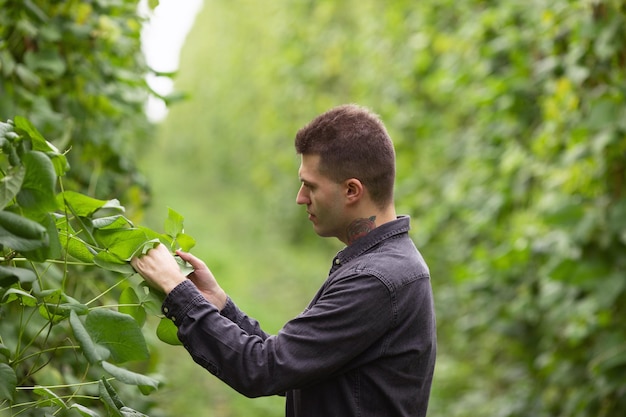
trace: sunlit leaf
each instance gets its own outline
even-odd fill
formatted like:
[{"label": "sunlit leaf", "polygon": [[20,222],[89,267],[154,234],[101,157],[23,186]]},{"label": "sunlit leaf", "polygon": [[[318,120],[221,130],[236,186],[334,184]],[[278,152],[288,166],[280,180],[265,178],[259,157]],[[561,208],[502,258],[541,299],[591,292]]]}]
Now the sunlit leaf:
[{"label": "sunlit leaf", "polygon": [[179,247],[181,249],[186,252],[187,252],[196,245],[196,242],[194,238],[186,234],[182,233],[181,233],[177,235],[175,240]]},{"label": "sunlit leaf", "polygon": [[165,222],[165,230],[166,234],[174,238],[178,235],[184,232],[184,228],[183,223],[184,219],[182,215],[170,208],[168,208],[168,216]]},{"label": "sunlit leaf", "polygon": [[147,242],[148,238],[142,229],[135,228],[124,228],[120,229],[101,229],[94,231],[94,236],[102,246],[108,253],[117,257],[123,261],[130,261],[139,248]]},{"label": "sunlit leaf", "polygon": [[174,323],[170,319],[166,318],[161,318],[157,327],[156,334],[159,339],[164,342],[170,345],[182,345],[182,343],[179,339],[177,335],[178,330]]}]

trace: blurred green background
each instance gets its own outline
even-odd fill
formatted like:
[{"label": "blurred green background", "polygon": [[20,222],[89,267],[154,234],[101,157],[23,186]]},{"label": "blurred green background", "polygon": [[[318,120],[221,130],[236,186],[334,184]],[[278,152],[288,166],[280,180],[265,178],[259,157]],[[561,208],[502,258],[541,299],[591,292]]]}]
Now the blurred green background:
[{"label": "blurred green background", "polygon": [[[206,260],[234,301],[273,332],[302,309],[324,279],[338,243],[316,239],[296,202],[298,161],[292,145],[296,130],[316,115],[339,103],[357,102],[381,114],[395,142],[398,155],[397,201],[399,212],[413,215],[413,237],[431,266],[439,323],[439,354],[429,416],[616,416],[626,410],[626,343],[624,338],[626,211],[624,180],[626,141],[625,73],[626,27],[622,1],[419,1],[320,1],[206,1],[184,46],[175,88],[190,94],[190,100],[174,105],[140,160],[155,196],[146,221],[158,222],[168,205],[185,214],[187,232],[199,240],[195,253]],[[179,350],[163,353],[164,372],[171,382],[158,396],[172,415],[234,416],[239,415],[279,416],[284,412],[282,399],[243,399],[196,366]]]},{"label": "blurred green background", "polygon": [[[626,3],[622,0],[421,0],[278,0],[270,2],[205,0],[183,49],[174,87],[189,98],[171,105],[166,119],[152,127],[144,114],[147,68],[141,54],[136,0],[69,2],[0,0],[0,116],[3,120],[21,113],[61,149],[68,149],[72,170],[64,182],[66,189],[78,189],[101,198],[119,198],[133,220],[160,231],[169,206],[184,216],[186,232],[198,240],[192,252],[204,259],[234,301],[272,333],[303,309],[326,277],[331,259],[341,244],[314,235],[303,208],[296,205],[298,158],[292,146],[296,130],[320,113],[336,105],[350,102],[368,106],[383,118],[396,146],[398,167],[396,199],[398,213],[412,215],[412,237],[430,265],[438,319],[439,353],[428,415],[435,417],[620,417],[626,414],[626,101]],[[153,417],[188,415],[214,417],[284,415],[283,398],[245,399],[192,362],[185,350],[160,343],[149,330],[152,358],[145,372],[160,374],[166,385],[147,398],[129,386],[124,397]],[[119,277],[101,279],[97,272],[72,278],[106,288]]]}]

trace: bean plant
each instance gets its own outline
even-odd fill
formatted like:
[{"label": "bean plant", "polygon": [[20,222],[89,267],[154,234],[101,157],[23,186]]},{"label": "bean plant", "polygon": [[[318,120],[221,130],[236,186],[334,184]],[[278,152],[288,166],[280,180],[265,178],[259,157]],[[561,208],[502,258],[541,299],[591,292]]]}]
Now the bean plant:
[{"label": "bean plant", "polygon": [[[153,376],[145,324],[153,322],[158,338],[170,344],[178,344],[174,324],[158,315],[162,295],[147,286],[129,264],[133,256],[142,254],[161,242],[171,248],[189,250],[196,242],[183,231],[183,217],[170,208],[163,234],[135,224],[125,216],[125,209],[117,199],[100,200],[79,192],[64,189],[62,179],[69,169],[66,156],[45,139],[26,118],[17,117],[0,124],[0,349],[0,415],[41,416],[141,416],[146,415],[121,400],[132,387],[147,395],[157,389],[161,382]],[[80,278],[89,276],[89,282]]]}]

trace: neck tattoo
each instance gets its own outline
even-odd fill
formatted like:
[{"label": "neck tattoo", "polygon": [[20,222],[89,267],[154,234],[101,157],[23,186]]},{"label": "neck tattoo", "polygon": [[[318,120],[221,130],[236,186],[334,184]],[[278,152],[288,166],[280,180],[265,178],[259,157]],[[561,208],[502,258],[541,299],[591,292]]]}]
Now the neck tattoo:
[{"label": "neck tattoo", "polygon": [[366,235],[372,230],[376,227],[375,221],[377,216],[372,216],[368,218],[360,218],[355,220],[349,225],[347,229],[348,245],[352,244],[356,240]]}]

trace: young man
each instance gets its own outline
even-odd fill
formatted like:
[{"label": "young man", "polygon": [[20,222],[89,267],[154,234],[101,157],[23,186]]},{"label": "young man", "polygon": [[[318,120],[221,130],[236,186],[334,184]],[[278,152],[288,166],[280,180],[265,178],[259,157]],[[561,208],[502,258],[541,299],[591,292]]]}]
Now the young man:
[{"label": "young man", "polygon": [[301,159],[299,174],[301,185],[295,202],[305,206],[314,229],[321,237],[335,237],[347,245],[333,260],[329,276],[304,312],[290,321],[275,335],[266,334],[256,321],[246,316],[223,291],[205,264],[193,255],[178,251],[179,256],[193,265],[194,271],[186,278],[163,244],[131,262],[148,282],[168,294],[161,309],[177,326],[180,339],[195,361],[246,397],[285,395],[287,417],[330,416],[414,417],[426,415],[435,362],[436,340],[433,300],[428,268],[409,236],[409,217],[396,217],[393,199],[395,172],[395,154],[391,141],[380,119],[365,108],[344,104],[317,117],[297,133],[295,144]]}]

